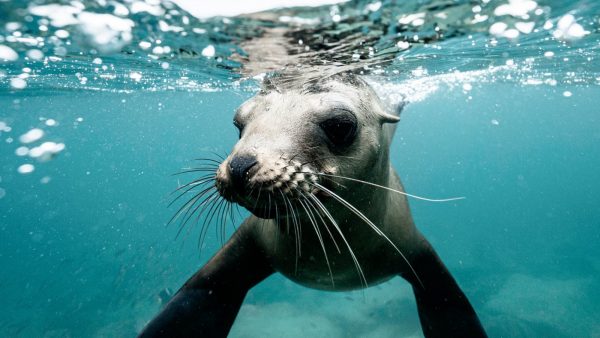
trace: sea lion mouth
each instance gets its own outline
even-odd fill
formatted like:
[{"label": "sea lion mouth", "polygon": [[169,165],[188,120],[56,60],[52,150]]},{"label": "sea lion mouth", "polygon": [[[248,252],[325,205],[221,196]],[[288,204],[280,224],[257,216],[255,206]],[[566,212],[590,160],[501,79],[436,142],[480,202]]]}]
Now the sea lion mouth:
[{"label": "sea lion mouth", "polygon": [[[247,194],[235,194],[227,196],[226,199],[243,207],[257,217],[265,219],[274,219],[288,217],[297,217],[305,214],[305,207],[311,207],[317,198],[322,203],[332,198],[331,193],[334,189],[335,183],[329,180],[314,180],[313,183],[291,188],[286,186],[285,188],[272,186],[251,192]],[[314,186],[319,184],[323,189]]]}]

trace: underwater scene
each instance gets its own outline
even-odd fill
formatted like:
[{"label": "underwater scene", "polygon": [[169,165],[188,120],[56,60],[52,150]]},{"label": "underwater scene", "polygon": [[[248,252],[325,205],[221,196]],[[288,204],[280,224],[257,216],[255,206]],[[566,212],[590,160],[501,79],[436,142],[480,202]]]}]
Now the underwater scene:
[{"label": "underwater scene", "polygon": [[[181,286],[218,251],[251,212],[232,203],[211,204],[200,212],[194,183],[210,167],[197,167],[199,157],[221,162],[232,150],[241,134],[232,121],[240,104],[263,92],[268,79],[286,71],[313,79],[351,73],[367,82],[383,101],[403,107],[389,151],[390,161],[402,181],[416,228],[429,240],[470,301],[489,337],[600,337],[600,0],[542,0],[278,1],[108,0],[0,0],[0,309],[0,337],[135,337],[161,311]],[[251,289],[246,295],[228,337],[424,337],[411,284],[399,277],[358,290],[339,292],[311,289],[276,273]],[[359,258],[362,268],[385,263]]]}]

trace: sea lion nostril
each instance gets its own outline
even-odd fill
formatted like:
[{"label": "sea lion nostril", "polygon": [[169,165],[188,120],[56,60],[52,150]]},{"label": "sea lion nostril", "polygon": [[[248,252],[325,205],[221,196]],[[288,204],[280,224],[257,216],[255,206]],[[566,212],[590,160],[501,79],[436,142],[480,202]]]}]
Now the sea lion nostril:
[{"label": "sea lion nostril", "polygon": [[254,156],[246,155],[242,155],[240,156],[236,156],[231,159],[229,166],[231,177],[232,182],[235,187],[243,190],[248,179],[247,175],[249,171],[253,166],[257,164],[257,160]]}]

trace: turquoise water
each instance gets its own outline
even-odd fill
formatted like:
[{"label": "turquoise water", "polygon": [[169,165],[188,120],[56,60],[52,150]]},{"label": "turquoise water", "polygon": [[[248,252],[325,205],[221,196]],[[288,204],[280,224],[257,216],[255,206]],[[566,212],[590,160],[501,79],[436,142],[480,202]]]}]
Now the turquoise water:
[{"label": "turquoise water", "polygon": [[[177,227],[165,225],[177,208],[167,207],[172,198],[169,193],[190,177],[171,176],[208,152],[227,153],[238,137],[231,121],[235,108],[257,91],[257,81],[243,81],[234,69],[240,65],[228,58],[242,40],[254,36],[241,28],[259,24],[249,19],[189,19],[188,25],[164,3],[162,13],[132,12],[122,16],[133,21],[130,39],[120,34],[115,45],[93,42],[80,24],[54,28],[47,16],[30,16],[25,2],[0,2],[1,46],[9,46],[19,58],[0,63],[0,291],[0,337],[133,337],[164,303],[166,293],[174,291],[221,246],[215,224],[201,252],[197,247],[197,228],[176,239]],[[465,200],[442,204],[411,200],[411,208],[417,225],[431,241],[472,302],[491,337],[598,337],[600,330],[600,248],[600,170],[600,68],[599,5],[593,1],[540,1],[524,15],[494,16],[494,11],[509,2],[454,2],[458,18],[487,14],[489,18],[477,23],[452,23],[446,37],[400,49],[377,79],[385,92],[409,97],[392,146],[392,160],[409,192],[432,197],[465,196]],[[413,296],[408,284],[399,278],[360,292],[330,293],[302,288],[280,276],[274,276],[250,291],[232,330],[231,337],[377,337],[422,336]],[[405,13],[420,13],[426,2],[382,6],[364,14],[365,1],[300,11],[303,17],[326,16],[325,25],[340,14],[343,21],[362,16],[402,18]],[[538,31],[520,32],[517,39],[490,29],[493,23],[533,22]],[[380,49],[401,40],[398,32],[387,31],[378,42]],[[560,20],[570,15],[585,33],[578,35],[578,28],[559,30]],[[83,4],[89,12],[115,12],[116,5]],[[158,29],[160,19],[174,27],[177,21],[189,35]],[[154,54],[157,38],[164,45],[186,52]],[[423,36],[431,33],[426,24],[413,29]],[[16,38],[41,37],[35,46]],[[53,38],[61,28],[70,34],[65,38]],[[151,48],[141,48],[140,41],[153,41]]]}]

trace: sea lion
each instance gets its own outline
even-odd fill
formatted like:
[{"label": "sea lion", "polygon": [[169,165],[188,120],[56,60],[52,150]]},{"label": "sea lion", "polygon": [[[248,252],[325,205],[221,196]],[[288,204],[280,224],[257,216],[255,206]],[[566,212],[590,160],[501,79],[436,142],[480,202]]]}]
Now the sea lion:
[{"label": "sea lion", "polygon": [[414,225],[400,179],[390,164],[389,147],[399,115],[386,107],[367,83],[358,76],[344,73],[306,81],[299,79],[267,79],[260,93],[243,104],[235,114],[234,122],[241,136],[228,157],[219,164],[214,175],[214,184],[220,197],[243,206],[252,213],[208,263],[189,279],[159,314],[142,330],[141,337],[223,337],[227,335],[248,290],[273,273],[279,272],[299,284],[323,290],[352,290],[376,284],[400,275],[412,285],[424,334],[428,337],[486,337],[485,333],[471,304],[431,246]]}]

